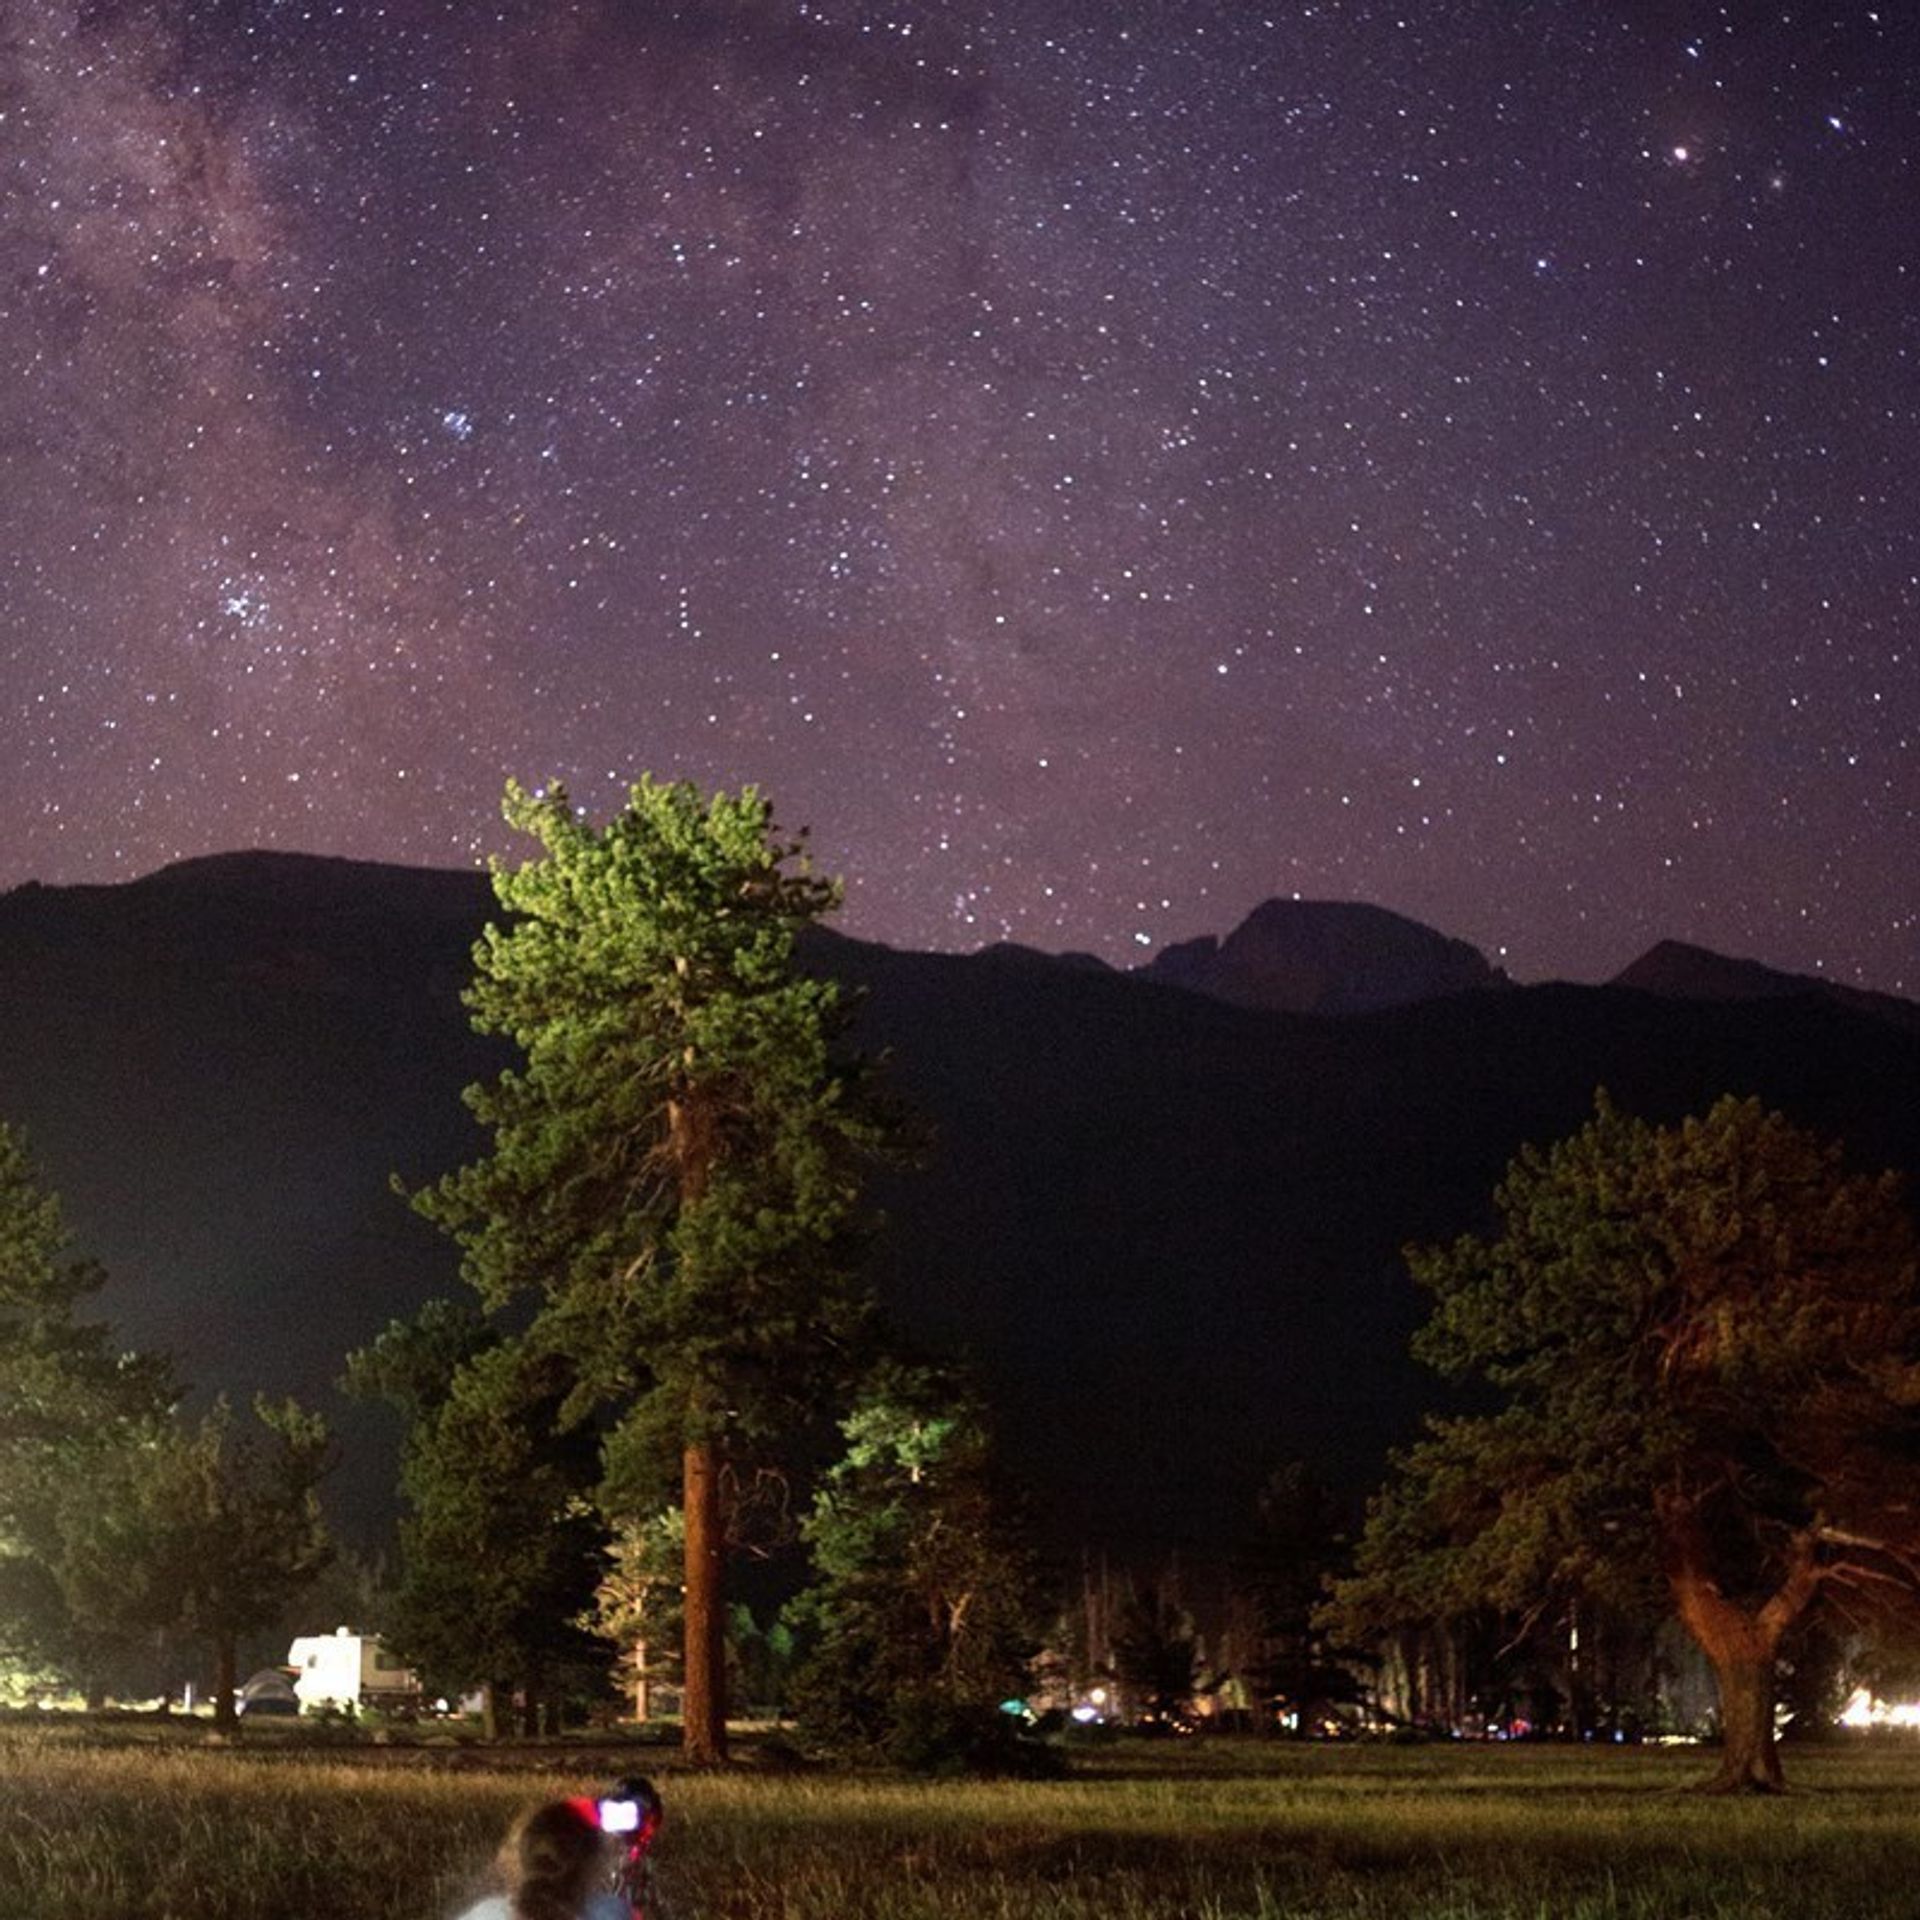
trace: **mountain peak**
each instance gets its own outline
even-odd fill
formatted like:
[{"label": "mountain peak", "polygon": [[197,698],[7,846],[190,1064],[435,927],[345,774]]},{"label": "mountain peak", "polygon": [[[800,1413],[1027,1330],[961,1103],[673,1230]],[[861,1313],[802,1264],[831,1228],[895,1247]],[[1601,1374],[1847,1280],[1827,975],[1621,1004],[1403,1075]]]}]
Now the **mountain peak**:
[{"label": "mountain peak", "polygon": [[1368,903],[1273,898],[1259,904],[1223,942],[1207,935],[1165,948],[1139,971],[1147,978],[1201,992],[1236,1005],[1273,1011],[1325,1014],[1368,1012],[1457,993],[1501,987],[1510,983],[1476,948],[1394,911]]},{"label": "mountain peak", "polygon": [[1910,1031],[1920,1030],[1920,1007],[1899,997],[1864,990],[1815,976],[1792,973],[1679,940],[1663,938],[1608,983],[1670,999],[1728,1002],[1815,996],[1842,1004],[1856,1012],[1891,1021]]},{"label": "mountain peak", "polygon": [[1615,976],[1610,984],[1675,998],[1732,999],[1770,998],[1813,991],[1820,983],[1770,968],[1762,963],[1730,956],[1685,941],[1663,938]]}]

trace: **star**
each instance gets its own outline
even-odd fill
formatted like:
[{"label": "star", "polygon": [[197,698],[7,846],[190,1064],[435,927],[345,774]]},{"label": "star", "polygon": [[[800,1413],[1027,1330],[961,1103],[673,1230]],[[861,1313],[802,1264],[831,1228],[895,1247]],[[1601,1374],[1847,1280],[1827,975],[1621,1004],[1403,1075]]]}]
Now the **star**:
[{"label": "star", "polygon": [[1662,34],[1551,0],[1523,42],[1492,0],[1425,22],[1416,10],[1049,0],[787,7],[538,9],[99,8],[17,0],[0,60],[17,295],[0,312],[10,484],[0,493],[2,884],[123,879],[185,854],[250,844],[456,865],[501,848],[500,788],[557,776],[596,814],[641,770],[765,788],[847,886],[847,925],[901,945],[968,948],[995,937],[1088,950],[1122,966],[1283,893],[1372,899],[1506,955],[1516,976],[1603,977],[1667,936],[1898,991],[1920,992],[1920,941],[1904,854],[1917,825],[1920,406],[1912,377],[1916,130],[1900,88],[1920,60],[1913,10],[1850,11],[1802,34],[1732,10],[1699,36]]}]

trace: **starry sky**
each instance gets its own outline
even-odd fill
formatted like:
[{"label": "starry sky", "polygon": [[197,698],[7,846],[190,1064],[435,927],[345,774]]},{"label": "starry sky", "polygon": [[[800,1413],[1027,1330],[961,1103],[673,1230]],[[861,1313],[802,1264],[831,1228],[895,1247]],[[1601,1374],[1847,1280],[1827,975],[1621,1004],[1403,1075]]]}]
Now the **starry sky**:
[{"label": "starry sky", "polygon": [[447,866],[502,848],[501,784],[557,777],[601,813],[639,770],[766,788],[848,886],[847,929],[905,945],[965,949],[1003,938],[1130,962],[1280,894],[1374,900],[1473,941],[1521,977],[1602,978],[1663,935],[1890,990],[1920,993],[1920,10],[1907,1],[1295,0],[7,0],[0,38],[0,884],[121,880],[187,855],[255,844]]}]

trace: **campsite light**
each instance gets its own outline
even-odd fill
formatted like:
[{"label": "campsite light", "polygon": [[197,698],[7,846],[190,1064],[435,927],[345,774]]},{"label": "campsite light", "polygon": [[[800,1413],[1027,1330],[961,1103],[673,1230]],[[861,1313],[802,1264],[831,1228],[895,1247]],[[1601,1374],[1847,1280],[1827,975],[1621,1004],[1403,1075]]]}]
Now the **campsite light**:
[{"label": "campsite light", "polygon": [[1883,1728],[1920,1728],[1920,1701],[1888,1703],[1875,1698],[1866,1687],[1858,1687],[1853,1693],[1839,1716],[1840,1724],[1856,1729]]}]

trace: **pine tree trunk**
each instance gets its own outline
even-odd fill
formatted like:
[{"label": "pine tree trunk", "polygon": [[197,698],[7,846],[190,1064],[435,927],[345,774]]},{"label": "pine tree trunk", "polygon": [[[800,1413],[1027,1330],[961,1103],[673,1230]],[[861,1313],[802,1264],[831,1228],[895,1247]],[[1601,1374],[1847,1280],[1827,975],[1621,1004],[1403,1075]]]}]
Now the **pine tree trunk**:
[{"label": "pine tree trunk", "polygon": [[717,1452],[711,1441],[687,1446],[683,1456],[683,1494],[685,1518],[683,1755],[692,1764],[721,1764],[727,1759],[723,1568],[724,1540]]},{"label": "pine tree trunk", "polygon": [[224,1631],[217,1634],[215,1642],[216,1664],[214,1707],[214,1724],[223,1731],[232,1731],[236,1726],[237,1651],[234,1634]]},{"label": "pine tree trunk", "polygon": [[1706,1785],[1708,1792],[1779,1792],[1785,1788],[1775,1731],[1774,1663],[1770,1654],[1758,1656],[1746,1649],[1731,1649],[1723,1656],[1708,1648],[1713,1663],[1721,1701],[1722,1755],[1719,1770]]},{"label": "pine tree trunk", "polygon": [[482,1737],[488,1744],[497,1741],[500,1736],[500,1708],[501,1684],[495,1681],[487,1681],[481,1691],[482,1713]]},{"label": "pine tree trunk", "polygon": [[1708,1792],[1781,1792],[1785,1784],[1776,1740],[1774,1686],[1777,1649],[1786,1630],[1803,1614],[1818,1592],[1821,1576],[1814,1533],[1808,1528],[1788,1543],[1779,1584],[1760,1605],[1728,1600],[1715,1577],[1708,1538],[1695,1502],[1675,1493],[1656,1495],[1671,1590],[1680,1620],[1714,1668],[1720,1699],[1722,1754],[1719,1770],[1701,1786]]}]

